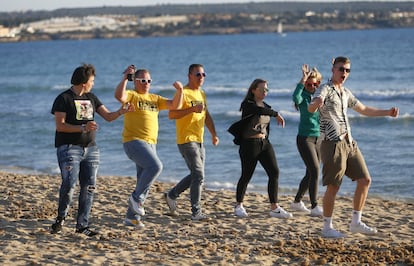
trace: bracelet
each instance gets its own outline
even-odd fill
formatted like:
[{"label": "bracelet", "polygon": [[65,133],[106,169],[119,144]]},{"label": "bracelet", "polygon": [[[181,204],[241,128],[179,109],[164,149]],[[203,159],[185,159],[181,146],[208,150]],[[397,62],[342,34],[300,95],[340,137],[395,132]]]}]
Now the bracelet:
[{"label": "bracelet", "polygon": [[86,124],[82,124],[81,127],[81,132],[83,133],[87,133],[86,126]]}]

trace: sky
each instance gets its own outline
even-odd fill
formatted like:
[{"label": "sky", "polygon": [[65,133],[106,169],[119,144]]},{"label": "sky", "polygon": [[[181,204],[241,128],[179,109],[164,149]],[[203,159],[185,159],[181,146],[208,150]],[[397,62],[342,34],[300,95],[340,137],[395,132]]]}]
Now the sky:
[{"label": "sky", "polygon": [[[284,1],[282,0],[1,0],[0,12],[23,11],[32,10],[53,10],[61,8],[92,7],[113,6],[142,6],[162,4],[192,4],[196,3],[200,4],[217,3],[236,3],[259,2],[265,2]],[[284,0],[287,1],[308,1],[333,2],[329,0]],[[338,1],[342,0],[335,0]]]},{"label": "sky", "polygon": [[38,10],[48,10],[48,11],[61,8],[92,7],[113,6],[144,6],[162,4],[192,4],[196,3],[200,4],[215,3],[232,3],[255,2],[266,2],[279,1],[277,0],[262,0],[258,1],[252,0],[182,0],[85,0],[16,0],[3,0],[0,2],[3,2],[0,7],[0,11],[5,12],[17,11]]}]

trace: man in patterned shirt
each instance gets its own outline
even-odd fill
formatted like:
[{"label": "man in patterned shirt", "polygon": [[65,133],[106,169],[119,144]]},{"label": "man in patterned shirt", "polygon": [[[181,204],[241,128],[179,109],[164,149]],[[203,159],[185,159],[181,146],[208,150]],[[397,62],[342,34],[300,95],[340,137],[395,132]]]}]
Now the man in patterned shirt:
[{"label": "man in patterned shirt", "polygon": [[343,86],[351,71],[349,58],[344,57],[338,57],[333,60],[332,74],[331,79],[325,84],[319,87],[312,102],[308,107],[309,112],[314,112],[319,109],[320,114],[321,152],[323,183],[326,189],[323,201],[323,218],[324,222],[322,233],[323,237],[332,238],[341,238],[346,236],[333,228],[332,221],[332,217],[336,195],[339,190],[344,174],[357,183],[353,201],[353,206],[352,221],[349,226],[349,230],[353,233],[360,233],[370,235],[376,234],[377,230],[368,226],[361,221],[362,212],[367,196],[371,181],[371,178],[363,156],[356,143],[351,136],[351,130],[347,114],[347,109],[350,108],[363,115],[368,116],[386,116],[397,117],[399,110],[395,107],[388,109],[379,109],[363,105],[351,92],[351,91]]}]

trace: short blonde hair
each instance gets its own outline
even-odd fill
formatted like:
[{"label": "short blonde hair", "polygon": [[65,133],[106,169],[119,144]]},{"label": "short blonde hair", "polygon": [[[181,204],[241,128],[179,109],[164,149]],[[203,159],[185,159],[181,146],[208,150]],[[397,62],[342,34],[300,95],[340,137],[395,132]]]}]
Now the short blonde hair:
[{"label": "short blonde hair", "polygon": [[309,75],[308,79],[315,79],[319,81],[317,82],[321,82],[322,80],[322,75],[318,70],[316,67],[313,67]]}]

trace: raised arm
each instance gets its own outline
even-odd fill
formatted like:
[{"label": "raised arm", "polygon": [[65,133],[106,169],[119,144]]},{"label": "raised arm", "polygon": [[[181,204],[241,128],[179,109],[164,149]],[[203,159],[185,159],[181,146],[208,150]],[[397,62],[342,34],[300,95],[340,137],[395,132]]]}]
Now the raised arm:
[{"label": "raised arm", "polygon": [[298,105],[303,101],[302,93],[304,89],[305,83],[309,77],[310,73],[309,68],[307,64],[303,64],[305,65],[302,65],[302,77],[298,84],[297,85],[292,97],[293,102]]},{"label": "raised arm", "polygon": [[183,95],[183,86],[181,82],[177,81],[176,80],[173,84],[173,85],[176,89],[176,92],[173,99],[167,101],[167,106],[169,110],[172,110],[179,109],[182,107]]},{"label": "raised arm", "polygon": [[397,107],[393,107],[389,109],[378,109],[373,107],[367,106],[366,106],[360,102],[358,102],[353,109],[359,113],[363,115],[372,117],[377,116],[386,116],[397,117],[399,113],[399,109]]},{"label": "raised arm", "polygon": [[117,100],[123,104],[126,103],[127,96],[126,93],[126,86],[128,82],[127,75],[129,74],[133,74],[135,69],[133,65],[131,65],[123,72],[123,76],[122,79],[117,86],[115,90],[114,96]]}]

